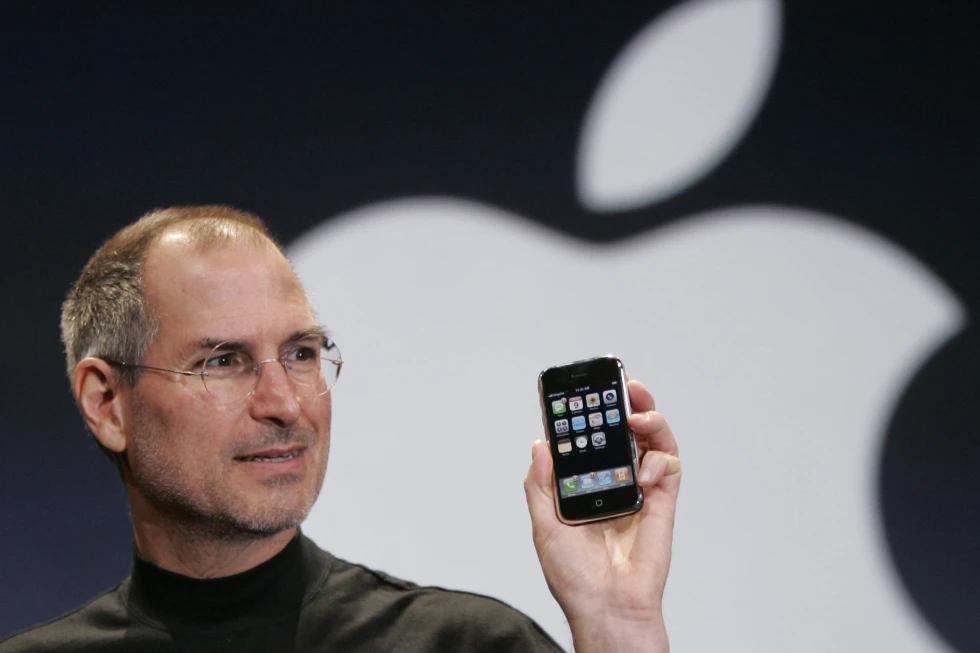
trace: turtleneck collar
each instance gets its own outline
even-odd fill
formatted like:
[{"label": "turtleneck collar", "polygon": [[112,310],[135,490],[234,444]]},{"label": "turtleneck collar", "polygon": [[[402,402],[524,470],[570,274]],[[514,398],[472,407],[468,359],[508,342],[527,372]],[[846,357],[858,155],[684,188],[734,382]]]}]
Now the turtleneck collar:
[{"label": "turtleneck collar", "polygon": [[298,613],[301,606],[311,598],[324,582],[330,565],[330,557],[298,531],[283,550],[267,561],[240,574],[212,579],[196,579],[165,570],[141,558],[135,550],[132,572],[124,592],[130,607],[145,618],[167,628],[188,629],[227,629],[253,623],[258,619],[271,620]]}]

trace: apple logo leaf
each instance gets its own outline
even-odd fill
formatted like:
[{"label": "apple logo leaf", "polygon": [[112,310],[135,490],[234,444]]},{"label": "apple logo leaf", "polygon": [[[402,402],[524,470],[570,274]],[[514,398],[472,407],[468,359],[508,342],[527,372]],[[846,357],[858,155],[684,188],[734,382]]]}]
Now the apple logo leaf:
[{"label": "apple logo leaf", "polygon": [[618,56],[598,87],[585,118],[577,156],[577,188],[581,204],[596,212],[623,211],[662,200],[688,187],[720,162],[740,140],[764,101],[777,61],[781,22],[780,3],[776,0],[694,0],[680,4],[642,30]]}]

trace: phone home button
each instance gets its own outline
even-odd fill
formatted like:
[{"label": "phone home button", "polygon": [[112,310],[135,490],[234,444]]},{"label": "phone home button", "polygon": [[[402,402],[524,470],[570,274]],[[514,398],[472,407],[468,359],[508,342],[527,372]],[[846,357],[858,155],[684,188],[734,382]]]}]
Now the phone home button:
[{"label": "phone home button", "polygon": [[603,501],[602,499],[599,499],[595,500],[594,504],[596,508],[599,508],[603,506]]}]

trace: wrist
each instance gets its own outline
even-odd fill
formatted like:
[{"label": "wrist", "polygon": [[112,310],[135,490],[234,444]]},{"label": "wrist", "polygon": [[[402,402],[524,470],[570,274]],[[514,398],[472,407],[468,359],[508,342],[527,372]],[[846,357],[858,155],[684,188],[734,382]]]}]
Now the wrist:
[{"label": "wrist", "polygon": [[569,621],[575,653],[667,653],[669,649],[669,641],[662,615],[637,619],[613,617],[599,613],[595,616],[575,619]]}]

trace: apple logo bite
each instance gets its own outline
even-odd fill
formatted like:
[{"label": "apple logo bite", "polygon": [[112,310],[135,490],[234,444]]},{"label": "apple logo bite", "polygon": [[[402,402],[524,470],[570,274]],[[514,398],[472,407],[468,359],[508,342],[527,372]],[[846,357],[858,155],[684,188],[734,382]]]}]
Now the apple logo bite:
[{"label": "apple logo bite", "polygon": [[[874,476],[881,438],[897,399],[922,362],[964,326],[964,310],[955,296],[922,264],[884,239],[839,217],[777,205],[730,206],[681,220],[629,240],[601,247],[541,228],[522,217],[487,204],[454,197],[408,197],[362,206],[306,233],[289,248],[297,270],[345,353],[344,380],[336,387],[330,474],[304,530],[334,553],[415,581],[495,595],[531,615],[561,643],[570,643],[563,617],[547,590],[532,548],[521,483],[541,420],[534,385],[538,371],[551,364],[613,351],[651,387],[681,440],[685,472],[666,607],[672,641],[677,650],[826,651],[946,651],[910,605],[889,567],[874,498]],[[659,201],[696,182],[735,148],[762,103],[778,53],[779,4],[767,0],[693,1],[680,5],[643,30],[613,63],[585,116],[577,170],[580,201],[601,220],[614,220],[613,212]]]}]

